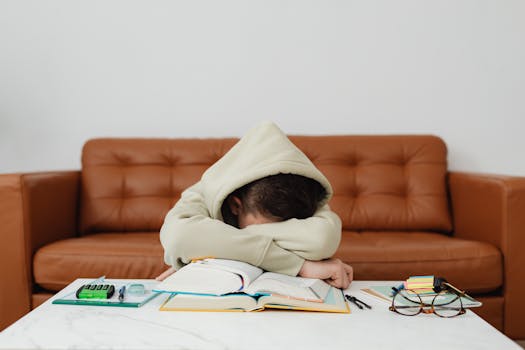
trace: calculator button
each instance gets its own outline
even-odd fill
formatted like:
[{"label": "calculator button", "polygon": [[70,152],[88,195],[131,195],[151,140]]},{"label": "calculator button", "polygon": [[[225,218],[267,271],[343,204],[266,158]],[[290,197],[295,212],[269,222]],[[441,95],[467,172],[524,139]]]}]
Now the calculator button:
[{"label": "calculator button", "polygon": [[110,285],[108,290],[107,293],[107,298],[111,298],[113,295],[115,291],[114,285]]}]

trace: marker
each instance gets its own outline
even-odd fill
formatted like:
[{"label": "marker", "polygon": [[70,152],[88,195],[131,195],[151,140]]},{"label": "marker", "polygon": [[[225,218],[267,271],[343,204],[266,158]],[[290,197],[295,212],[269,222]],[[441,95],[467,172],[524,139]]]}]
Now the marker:
[{"label": "marker", "polygon": [[125,291],[126,287],[124,286],[122,286],[119,290],[118,300],[121,302],[123,302],[124,298]]},{"label": "marker", "polygon": [[404,285],[403,283],[401,284],[396,288],[397,287],[392,287],[392,291],[394,291],[390,293],[390,296],[393,296],[398,293],[402,290],[404,289]]}]

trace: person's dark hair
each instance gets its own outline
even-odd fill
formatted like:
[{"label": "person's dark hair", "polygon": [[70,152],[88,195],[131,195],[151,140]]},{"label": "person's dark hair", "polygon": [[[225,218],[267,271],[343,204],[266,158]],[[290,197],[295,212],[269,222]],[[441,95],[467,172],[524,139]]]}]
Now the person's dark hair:
[{"label": "person's dark hair", "polygon": [[[284,221],[293,218],[302,219],[310,217],[314,214],[317,209],[320,202],[326,198],[327,193],[324,187],[318,182],[310,178],[294,174],[278,174],[265,177],[247,184],[231,193],[229,196],[235,196],[240,199],[246,211],[259,214],[277,219],[277,221]],[[226,199],[221,208],[224,222],[237,227],[237,218],[231,211]]]}]

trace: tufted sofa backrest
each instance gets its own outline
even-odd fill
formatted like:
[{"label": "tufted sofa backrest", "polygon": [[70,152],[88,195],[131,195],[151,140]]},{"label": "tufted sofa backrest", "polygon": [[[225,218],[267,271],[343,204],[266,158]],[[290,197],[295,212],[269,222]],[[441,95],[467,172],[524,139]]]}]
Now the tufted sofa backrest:
[{"label": "tufted sofa backrest", "polygon": [[[334,196],[330,203],[332,209],[340,215],[345,230],[420,230],[451,231],[451,221],[448,206],[446,184],[446,147],[442,140],[433,136],[290,136],[291,140],[304,152],[329,179],[334,189]],[[180,197],[182,191],[199,180],[203,172],[227,152],[238,140],[231,138],[218,139],[93,139],[84,144],[82,159],[82,189],[80,234],[103,232],[158,232],[168,211]]]},{"label": "tufted sofa backrest", "polygon": [[452,227],[448,204],[446,183],[447,163],[446,159],[447,153],[446,146],[440,138],[432,136],[312,136],[310,137],[291,137],[292,141],[304,152],[330,181],[334,191],[334,196],[330,203],[331,208],[340,216],[345,230],[424,230],[448,232]]}]

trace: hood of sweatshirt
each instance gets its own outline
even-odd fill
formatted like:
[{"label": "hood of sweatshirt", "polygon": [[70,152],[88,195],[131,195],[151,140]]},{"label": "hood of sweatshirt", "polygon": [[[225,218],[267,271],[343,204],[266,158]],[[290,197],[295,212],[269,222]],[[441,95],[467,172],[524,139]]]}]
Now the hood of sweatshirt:
[{"label": "hood of sweatshirt", "polygon": [[294,145],[277,125],[271,122],[263,122],[250,130],[219,160],[203,173],[201,181],[205,202],[212,218],[222,220],[221,207],[227,196],[237,189],[253,181],[272,175],[276,175],[280,173],[300,175],[314,179],[326,189],[327,195],[324,201],[321,205],[325,203],[331,198],[333,193],[332,188],[328,180],[315,166],[302,151]]}]

